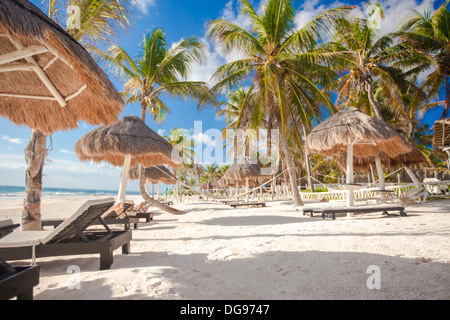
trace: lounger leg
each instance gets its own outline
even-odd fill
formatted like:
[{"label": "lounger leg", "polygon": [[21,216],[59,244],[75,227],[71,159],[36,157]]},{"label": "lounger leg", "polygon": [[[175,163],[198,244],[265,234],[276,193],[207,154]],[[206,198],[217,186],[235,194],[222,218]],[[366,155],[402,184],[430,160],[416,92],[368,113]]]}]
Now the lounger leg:
[{"label": "lounger leg", "polygon": [[21,294],[17,296],[17,300],[31,300],[35,299],[33,297],[33,288],[30,288],[30,289],[26,291],[21,293]]},{"label": "lounger leg", "polygon": [[130,242],[127,243],[122,246],[122,254],[129,254],[131,252],[130,247]]},{"label": "lounger leg", "polygon": [[112,248],[108,248],[110,249],[103,251],[105,252],[100,253],[100,270],[106,270],[110,269],[113,262],[113,253]]}]

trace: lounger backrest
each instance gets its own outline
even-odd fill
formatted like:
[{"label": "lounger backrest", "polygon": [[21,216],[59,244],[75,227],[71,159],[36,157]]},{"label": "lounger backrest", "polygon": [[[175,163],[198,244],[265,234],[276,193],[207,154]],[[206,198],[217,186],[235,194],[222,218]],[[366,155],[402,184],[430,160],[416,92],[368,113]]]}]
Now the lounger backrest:
[{"label": "lounger backrest", "polygon": [[109,199],[93,200],[85,202],[75,213],[54,229],[45,238],[40,241],[44,244],[47,243],[56,243],[77,241],[80,238],[79,231],[83,231],[93,222],[108,210],[115,202],[113,198],[107,198]]},{"label": "lounger backrest", "polygon": [[130,209],[134,204],[135,203],[121,201],[116,203],[104,213],[103,218],[108,219],[114,219],[119,217],[124,216],[124,212]]}]

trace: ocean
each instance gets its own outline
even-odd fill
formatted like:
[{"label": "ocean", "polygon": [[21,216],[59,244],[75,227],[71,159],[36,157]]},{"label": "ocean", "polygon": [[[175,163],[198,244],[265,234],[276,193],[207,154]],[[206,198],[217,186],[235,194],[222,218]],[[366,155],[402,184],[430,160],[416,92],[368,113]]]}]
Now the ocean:
[{"label": "ocean", "polygon": [[[105,190],[83,189],[54,188],[49,188],[43,187],[41,197],[54,197],[77,196],[95,195],[104,196],[111,196],[115,197],[118,191],[112,190]],[[0,186],[0,200],[15,199],[20,198],[24,198],[25,192],[25,187],[15,186]],[[137,195],[140,193],[138,192],[127,191],[127,194],[133,195]]]}]

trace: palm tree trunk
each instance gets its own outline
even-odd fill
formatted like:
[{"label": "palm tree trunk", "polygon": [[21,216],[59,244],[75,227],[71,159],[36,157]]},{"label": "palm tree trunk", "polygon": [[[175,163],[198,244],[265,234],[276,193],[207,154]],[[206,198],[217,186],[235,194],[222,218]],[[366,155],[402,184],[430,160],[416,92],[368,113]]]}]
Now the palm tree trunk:
[{"label": "palm tree trunk", "polygon": [[371,104],[375,112],[377,118],[383,120],[384,122],[384,119],[382,115],[380,110],[380,106],[373,92],[373,87],[371,83],[370,85],[369,83],[367,93],[368,91],[368,97]]},{"label": "palm tree trunk", "polygon": [[304,205],[302,200],[301,199],[298,189],[296,176],[295,169],[291,154],[289,148],[286,136],[285,135],[284,130],[282,127],[280,131],[281,133],[281,142],[286,163],[289,174],[289,178],[293,197],[293,201],[295,206],[302,206]]},{"label": "palm tree trunk", "polygon": [[41,202],[42,182],[43,168],[47,154],[46,141],[47,136],[39,130],[33,130],[30,141],[25,150],[25,159],[27,164],[26,177],[26,185],[24,203],[24,208],[22,214],[22,230],[42,230],[41,221]]},{"label": "palm tree trunk", "polygon": [[[306,150],[306,142],[304,148],[305,159],[305,163],[307,171],[308,185],[310,189],[310,192],[314,192],[314,185],[312,181],[311,172],[311,167],[309,159],[309,155]],[[304,134],[304,136],[306,140],[306,131],[304,126],[302,126],[303,136]]]},{"label": "palm tree trunk", "polygon": [[141,102],[141,115],[140,119],[145,123],[145,118],[146,114],[145,113],[147,108],[146,104],[142,101]]},{"label": "palm tree trunk", "polygon": [[139,168],[139,186],[140,192],[145,201],[149,204],[149,206],[158,208],[166,212],[171,214],[178,215],[185,214],[186,212],[164,205],[157,201],[153,198],[149,196],[149,195],[145,190],[145,168],[140,163]]}]

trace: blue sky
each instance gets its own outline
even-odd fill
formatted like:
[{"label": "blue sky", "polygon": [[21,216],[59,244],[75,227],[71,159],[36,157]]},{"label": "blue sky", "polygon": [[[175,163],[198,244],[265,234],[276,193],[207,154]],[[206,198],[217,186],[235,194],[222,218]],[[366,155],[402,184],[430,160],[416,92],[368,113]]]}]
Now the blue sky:
[{"label": "blue sky", "polygon": [[[146,31],[160,26],[166,32],[168,44],[187,37],[196,36],[205,40],[206,25],[208,21],[222,17],[245,26],[247,22],[246,17],[240,16],[236,0],[193,0],[189,1],[175,0],[137,0],[139,7],[133,7],[134,29],[126,34],[120,34],[117,42],[133,56],[138,52],[138,45]],[[95,165],[87,162],[79,162],[73,151],[75,142],[94,127],[82,122],[80,127],[74,130],[54,133],[48,141],[50,148],[47,164],[44,168],[44,187],[60,187],[116,190],[120,182],[120,169],[106,164]],[[25,164],[23,151],[31,135],[30,129],[13,125],[5,118],[0,117],[0,185],[8,185],[23,186],[25,182]],[[172,111],[163,124],[158,126],[148,117],[146,123],[154,130],[164,135],[169,134],[170,130],[175,127],[190,129],[194,128],[194,121],[202,121],[203,133],[208,129],[222,129],[225,125],[224,119],[215,117],[216,110],[207,108],[198,112],[196,103],[191,101],[183,101],[166,98],[166,103]],[[382,32],[393,31],[399,21],[408,16],[412,8],[421,12],[434,2],[427,0],[381,0],[386,18],[381,24]],[[358,1],[337,0],[333,2],[318,0],[296,1],[296,6],[300,9],[296,17],[298,28],[325,9],[345,4],[362,4]],[[190,79],[207,81],[214,70],[221,65],[233,59],[233,54],[227,54],[208,41],[210,52],[209,64],[196,67]],[[140,106],[136,104],[126,106],[121,116],[130,115],[140,115]],[[439,115],[439,109],[427,114],[426,123],[433,123]],[[129,181],[128,190],[138,191],[137,182]],[[117,90],[121,90],[122,82],[110,76]],[[41,9],[45,8],[40,0],[30,1]],[[205,134],[203,142],[206,145],[214,142]],[[252,0],[258,8],[261,4],[260,0]],[[443,1],[433,4],[436,8]]]}]

